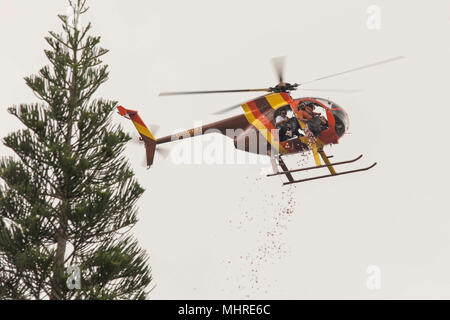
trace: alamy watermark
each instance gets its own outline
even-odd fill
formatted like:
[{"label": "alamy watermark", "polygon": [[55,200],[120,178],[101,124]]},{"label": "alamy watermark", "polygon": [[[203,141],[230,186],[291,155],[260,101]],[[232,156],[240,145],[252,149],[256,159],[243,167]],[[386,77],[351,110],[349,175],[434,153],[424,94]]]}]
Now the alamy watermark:
[{"label": "alamy watermark", "polygon": [[380,290],[381,288],[381,269],[379,266],[375,265],[369,265],[366,270],[366,272],[368,276],[366,280],[366,286],[368,290]]},{"label": "alamy watermark", "polygon": [[366,10],[367,15],[366,26],[369,30],[380,30],[381,28],[381,8],[377,5],[370,5]]},{"label": "alamy watermark", "polygon": [[[171,160],[174,164],[259,164],[266,165],[270,164],[270,158],[266,156],[271,152],[276,155],[282,147],[279,142],[278,129],[267,130],[267,129],[254,130],[232,129],[225,129],[225,132],[213,128],[204,130],[201,125],[194,129],[179,131],[171,135],[170,144],[171,142],[169,155]],[[234,147],[230,149],[230,138]],[[195,125],[202,124],[196,121]],[[229,139],[223,139],[224,136]],[[177,143],[178,140],[184,140]]]},{"label": "alamy watermark", "polygon": [[66,272],[69,276],[67,279],[66,284],[68,289],[71,290],[77,289],[81,289],[81,271],[79,267],[77,266],[68,266]]}]

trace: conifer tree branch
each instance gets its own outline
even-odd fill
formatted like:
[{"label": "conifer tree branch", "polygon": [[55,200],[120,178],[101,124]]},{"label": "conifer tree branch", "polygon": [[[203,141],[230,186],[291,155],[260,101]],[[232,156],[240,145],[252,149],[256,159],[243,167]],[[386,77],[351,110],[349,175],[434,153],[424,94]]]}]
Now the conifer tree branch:
[{"label": "conifer tree branch", "polygon": [[[100,37],[89,36],[90,24],[80,29],[80,16],[87,11],[86,0],[70,0],[69,4],[73,10],[74,16],[59,15],[63,30],[61,34],[51,31],[45,39],[51,49],[44,51],[50,65],[39,70],[38,75],[25,78],[26,83],[43,105],[21,105],[9,110],[27,129],[8,135],[4,140],[5,145],[14,151],[18,157],[0,161],[0,177],[4,182],[0,187],[0,298],[38,299],[42,298],[59,299],[145,298],[147,294],[146,288],[151,280],[146,255],[128,235],[137,220],[135,204],[144,191],[136,180],[126,160],[121,154],[129,137],[120,127],[111,125],[111,117],[117,103],[113,101],[91,100],[95,92],[109,77],[108,67],[100,59],[109,51],[99,47]],[[83,288],[71,292],[66,286],[65,268],[70,264],[76,264],[83,269]]]}]

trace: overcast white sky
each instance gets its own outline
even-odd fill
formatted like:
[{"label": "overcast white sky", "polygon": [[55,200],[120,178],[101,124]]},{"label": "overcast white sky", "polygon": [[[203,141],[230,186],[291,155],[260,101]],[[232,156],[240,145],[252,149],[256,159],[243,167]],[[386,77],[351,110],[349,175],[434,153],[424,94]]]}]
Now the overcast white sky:
[{"label": "overcast white sky", "polygon": [[[161,126],[157,136],[169,134],[178,128],[191,128],[196,121],[208,122],[220,120],[212,112],[256,97],[250,93],[159,98],[157,93],[168,90],[224,89],[273,86],[276,82],[270,63],[271,56],[288,55],[286,81],[299,82],[400,55],[407,56],[404,60],[317,83],[313,88],[365,89],[357,94],[322,94],[345,108],[350,117],[350,133],[339,144],[327,150],[338,161],[365,154],[358,166],[379,162],[373,171],[282,188],[280,178],[264,178],[259,172],[268,165],[178,165],[157,155],[154,167],[147,171],[142,167],[143,147],[130,144],[127,152],[140,182],[147,189],[139,203],[139,222],[133,231],[149,254],[156,287],[150,297],[157,299],[193,298],[450,298],[450,231],[448,173],[446,164],[449,158],[447,120],[450,115],[448,98],[450,2],[445,0],[429,2],[421,1],[354,0],[349,1],[127,1],[90,0],[91,10],[81,20],[93,22],[93,33],[102,36],[102,46],[111,50],[105,60],[110,66],[110,80],[98,91],[97,96],[117,100],[125,106],[139,110],[145,122]],[[35,73],[47,63],[43,51],[48,30],[61,30],[56,15],[67,11],[66,1],[0,0],[0,113],[0,137],[19,128],[19,123],[5,111],[10,105],[37,101],[25,84],[22,77]],[[381,289],[370,291],[366,285],[367,267],[376,265],[381,272]],[[380,30],[371,30],[366,26],[369,5],[377,5],[381,10]],[[231,143],[219,135],[213,142],[224,144],[224,152],[235,152]],[[132,133],[133,126],[117,114],[116,121]],[[307,92],[293,92],[293,97],[309,96]],[[0,155],[12,154],[2,145]],[[293,168],[297,161],[292,157],[287,163]]]}]

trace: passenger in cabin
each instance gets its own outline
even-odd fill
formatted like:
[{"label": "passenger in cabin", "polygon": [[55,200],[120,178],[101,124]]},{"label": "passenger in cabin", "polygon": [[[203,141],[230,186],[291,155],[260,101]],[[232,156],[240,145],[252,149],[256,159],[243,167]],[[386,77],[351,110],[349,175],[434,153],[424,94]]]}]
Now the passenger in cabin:
[{"label": "passenger in cabin", "polygon": [[327,129],[328,127],[328,123],[327,119],[323,116],[314,116],[313,118],[307,121],[307,125],[310,132],[311,131],[316,138],[322,131]]},{"label": "passenger in cabin", "polygon": [[284,108],[284,110],[281,110],[280,115],[277,116],[275,120],[276,124],[277,129],[278,128],[282,126],[283,126],[289,122],[289,118],[287,116],[287,112]]},{"label": "passenger in cabin", "polygon": [[287,115],[287,111],[284,109],[285,110],[281,110],[280,115],[277,116],[275,120],[276,127],[279,131],[279,137],[280,141],[283,141],[288,139],[292,137],[292,131],[290,125],[290,119]]}]

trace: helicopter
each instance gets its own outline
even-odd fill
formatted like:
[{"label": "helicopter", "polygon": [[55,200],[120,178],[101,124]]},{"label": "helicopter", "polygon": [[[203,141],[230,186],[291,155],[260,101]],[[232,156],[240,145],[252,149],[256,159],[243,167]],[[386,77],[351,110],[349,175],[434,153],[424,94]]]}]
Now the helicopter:
[{"label": "helicopter", "polygon": [[[283,185],[298,183],[366,171],[373,168],[377,163],[361,168],[339,172],[334,168],[341,165],[353,163],[361,159],[362,155],[350,160],[340,161],[332,163],[330,159],[334,156],[327,156],[324,150],[325,145],[337,144],[349,129],[349,116],[343,108],[331,100],[318,97],[312,97],[292,98],[291,92],[297,90],[303,85],[391,62],[404,58],[402,55],[393,58],[332,74],[301,83],[292,84],[284,81],[284,73],[285,57],[278,57],[271,59],[278,79],[278,84],[270,88],[223,90],[197,91],[160,92],[159,96],[245,92],[265,92],[265,94],[252,100],[221,110],[215,114],[221,114],[240,107],[244,113],[172,135],[156,139],[139,115],[137,110],[127,109],[121,105],[117,107],[119,114],[131,120],[138,132],[146,150],[146,163],[148,169],[153,163],[154,155],[158,145],[210,133],[220,133],[233,139],[235,148],[240,150],[270,156],[273,172],[266,175],[270,177],[284,175],[287,180]],[[316,166],[289,169],[283,159],[285,156],[311,152]],[[329,174],[298,179],[292,174],[309,170],[315,170],[327,167]],[[352,90],[305,89],[316,91],[329,91],[352,92]]]}]

